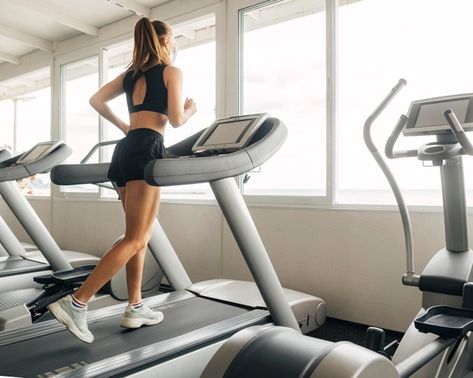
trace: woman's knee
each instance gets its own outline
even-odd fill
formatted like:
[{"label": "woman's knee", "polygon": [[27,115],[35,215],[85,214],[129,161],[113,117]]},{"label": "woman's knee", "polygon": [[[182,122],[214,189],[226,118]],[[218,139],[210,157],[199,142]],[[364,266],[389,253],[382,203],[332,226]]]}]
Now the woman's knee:
[{"label": "woman's knee", "polygon": [[130,253],[133,255],[140,253],[144,253],[145,250],[146,252],[147,244],[148,240],[144,238],[132,238],[124,236],[126,237],[123,240],[128,246]]}]

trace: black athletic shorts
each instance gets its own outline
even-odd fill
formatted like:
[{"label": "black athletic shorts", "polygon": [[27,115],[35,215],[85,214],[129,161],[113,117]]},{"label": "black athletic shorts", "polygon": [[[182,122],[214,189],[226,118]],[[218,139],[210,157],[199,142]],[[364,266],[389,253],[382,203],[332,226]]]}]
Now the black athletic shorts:
[{"label": "black athletic shorts", "polygon": [[116,146],[114,151],[108,173],[108,177],[111,181],[115,182],[118,187],[124,187],[128,181],[137,180],[144,180],[144,168],[149,161],[156,159],[160,159],[165,157],[165,148],[162,134],[149,128],[137,128],[129,131],[125,138],[119,141]]}]

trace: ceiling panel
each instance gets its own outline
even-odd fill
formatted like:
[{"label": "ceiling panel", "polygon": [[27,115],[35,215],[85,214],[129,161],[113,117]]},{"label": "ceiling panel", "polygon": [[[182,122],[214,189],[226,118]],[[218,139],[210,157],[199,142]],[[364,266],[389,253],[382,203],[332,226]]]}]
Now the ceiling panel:
[{"label": "ceiling panel", "polygon": [[136,2],[138,2],[145,6],[152,8],[153,8],[164,3],[166,3],[170,1],[171,0],[140,0]]},{"label": "ceiling panel", "polygon": [[7,54],[13,55],[17,57],[24,55],[31,52],[35,50],[35,48],[29,46],[23,43],[16,41],[4,36],[0,35],[0,51]]},{"label": "ceiling panel", "polygon": [[[75,36],[82,33],[60,24],[48,17],[40,15],[39,13],[26,7],[20,5],[14,1],[6,0],[0,0],[0,24],[7,26],[15,30],[29,34],[51,41],[59,41],[74,37]],[[47,8],[45,5],[45,12],[47,12]]]},{"label": "ceiling panel", "polygon": [[109,24],[120,20],[134,14],[122,8],[121,8],[113,3],[113,1],[101,0],[47,0],[48,3],[59,8],[69,14],[85,22],[98,27],[102,27]]},{"label": "ceiling panel", "polygon": [[[168,2],[170,0],[0,0],[0,66],[13,63],[3,63],[6,56],[12,55],[17,58],[36,50],[39,46],[31,46],[31,41],[35,38],[40,38],[44,44],[63,41],[85,33],[93,35],[97,33],[98,29],[128,17],[135,14],[130,9],[143,7],[151,9],[161,4]],[[17,34],[25,36],[23,40]],[[26,38],[30,43],[25,43]]]}]

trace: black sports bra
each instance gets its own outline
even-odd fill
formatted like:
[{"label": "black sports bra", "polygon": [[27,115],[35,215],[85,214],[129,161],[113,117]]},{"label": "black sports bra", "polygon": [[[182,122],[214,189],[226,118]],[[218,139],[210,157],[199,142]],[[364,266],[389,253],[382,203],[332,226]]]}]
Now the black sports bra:
[{"label": "black sports bra", "polygon": [[[125,75],[123,81],[123,88],[126,96],[129,113],[132,113],[142,111],[149,111],[158,112],[167,115],[167,89],[164,83],[163,74],[166,65],[158,64],[145,71],[138,70],[140,71],[129,70]],[[146,91],[142,104],[133,105],[133,89],[136,82],[143,74],[146,82]]]}]

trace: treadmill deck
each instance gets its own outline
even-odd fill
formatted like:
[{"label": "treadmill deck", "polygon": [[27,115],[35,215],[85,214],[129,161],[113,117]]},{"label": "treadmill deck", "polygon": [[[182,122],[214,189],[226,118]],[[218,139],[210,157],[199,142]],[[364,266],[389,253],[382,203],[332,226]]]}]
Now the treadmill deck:
[{"label": "treadmill deck", "polygon": [[156,326],[144,327],[134,330],[129,330],[119,327],[121,314],[108,317],[89,323],[89,327],[96,340],[91,344],[83,343],[65,330],[39,337],[13,343],[0,347],[0,375],[43,378],[66,371],[75,372],[74,376],[91,376],[87,373],[81,374],[80,370],[87,370],[87,366],[98,363],[102,360],[112,358],[117,355],[129,352],[162,341],[169,340],[169,349],[171,349],[173,339],[202,328],[248,313],[247,309],[202,298],[196,297],[160,306],[153,308],[164,313],[164,321]]}]

